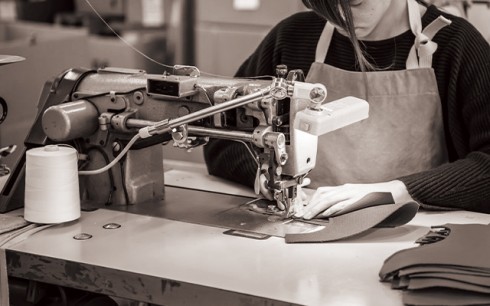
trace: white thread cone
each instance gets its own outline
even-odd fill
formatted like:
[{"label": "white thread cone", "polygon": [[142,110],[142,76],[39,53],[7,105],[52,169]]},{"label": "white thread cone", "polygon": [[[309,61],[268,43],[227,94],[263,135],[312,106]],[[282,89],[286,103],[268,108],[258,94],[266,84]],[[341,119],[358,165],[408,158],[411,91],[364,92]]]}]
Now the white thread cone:
[{"label": "white thread cone", "polygon": [[49,146],[31,149],[26,152],[25,204],[24,217],[28,222],[47,224],[61,223],[75,220],[80,217],[80,203],[77,162],[77,153],[74,148],[54,145],[47,145]]}]

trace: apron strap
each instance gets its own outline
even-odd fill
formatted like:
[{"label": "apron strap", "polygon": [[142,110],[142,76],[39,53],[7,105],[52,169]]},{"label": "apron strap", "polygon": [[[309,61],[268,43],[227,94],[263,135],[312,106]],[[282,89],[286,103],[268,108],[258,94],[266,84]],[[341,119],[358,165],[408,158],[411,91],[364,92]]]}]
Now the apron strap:
[{"label": "apron strap", "polygon": [[324,63],[325,60],[327,55],[330,44],[335,28],[332,23],[331,23],[327,21],[323,31],[317,44],[315,60],[315,62]]},{"label": "apron strap", "polygon": [[[410,28],[416,38],[413,46],[409,53],[406,64],[406,69],[429,68],[432,66],[432,56],[437,49],[437,43],[432,41],[433,37],[443,28],[451,24],[450,20],[442,16],[440,16],[436,19],[423,30],[422,27],[419,5],[415,0],[407,0]],[[324,63],[330,46],[330,44],[335,28],[332,23],[327,22],[319,39],[316,50],[315,62]]]},{"label": "apron strap", "polygon": [[409,53],[406,64],[406,69],[429,68],[432,66],[432,55],[436,52],[438,45],[434,42],[432,40],[437,33],[443,28],[451,24],[450,20],[442,16],[440,16],[429,24],[424,30],[422,27],[419,5],[415,0],[407,0],[410,27],[415,37],[414,45],[412,47]]}]

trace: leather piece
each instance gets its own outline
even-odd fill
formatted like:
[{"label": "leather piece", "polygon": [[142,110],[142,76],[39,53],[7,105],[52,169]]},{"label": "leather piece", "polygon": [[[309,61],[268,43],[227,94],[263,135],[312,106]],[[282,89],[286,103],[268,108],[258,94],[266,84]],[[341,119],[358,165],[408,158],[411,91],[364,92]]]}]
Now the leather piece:
[{"label": "leather piece", "polygon": [[475,268],[488,273],[490,270],[490,262],[488,254],[490,254],[490,225],[474,224],[447,224],[443,226],[451,231],[447,238],[438,242],[400,251],[386,259],[379,273],[381,281],[387,281],[396,276],[399,270],[412,267],[420,266],[424,266],[428,268],[435,266],[466,268]]},{"label": "leather piece", "polygon": [[414,291],[408,291],[403,294],[403,303],[406,305],[425,305],[429,306],[438,305],[454,306],[459,305],[490,305],[490,295],[481,293],[473,293],[467,291],[443,288],[437,288],[435,289],[426,289]]},{"label": "leather piece", "polygon": [[[490,299],[490,241],[490,225],[480,224],[445,224],[445,225],[433,227],[438,230],[433,230],[418,240],[422,245],[417,247],[398,251],[385,260],[379,274],[381,281],[391,281],[392,289],[404,289],[403,296],[403,303],[410,305],[490,305]],[[438,235],[443,239],[426,239]]]},{"label": "leather piece", "polygon": [[315,232],[299,234],[286,234],[285,239],[286,243],[302,243],[323,242],[334,241],[354,236],[374,227],[396,227],[408,223],[417,213],[419,206],[416,202],[408,202],[401,204],[393,204],[373,206],[358,210],[345,214],[330,218],[328,222],[323,229]]}]

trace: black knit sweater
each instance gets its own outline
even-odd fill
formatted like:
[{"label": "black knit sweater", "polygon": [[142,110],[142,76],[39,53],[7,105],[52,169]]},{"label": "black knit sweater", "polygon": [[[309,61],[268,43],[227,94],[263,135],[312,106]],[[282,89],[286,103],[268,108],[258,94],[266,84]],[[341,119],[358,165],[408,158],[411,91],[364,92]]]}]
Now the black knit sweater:
[{"label": "black knit sweater", "polygon": [[[437,207],[456,208],[490,213],[490,46],[476,29],[464,19],[442,13],[434,6],[430,6],[422,18],[423,27],[442,14],[453,21],[451,25],[441,30],[433,39],[439,46],[433,58],[433,68],[435,72],[443,110],[443,117],[450,162],[430,170],[398,178],[405,183],[412,198],[423,204]],[[277,64],[285,64],[290,69],[301,69],[307,74],[314,58],[317,43],[326,21],[312,12],[301,12],[287,18],[274,27],[254,52],[239,69],[236,75],[242,77],[274,75]],[[210,174],[219,176],[251,186],[255,178],[256,166],[242,144],[219,140],[213,140],[204,148],[205,158]],[[405,69],[406,59],[414,41],[414,36],[410,30],[394,38],[380,41],[365,41],[363,44],[369,58],[377,67],[395,70]],[[347,70],[358,71],[352,45],[347,38],[335,31],[325,63]]]}]

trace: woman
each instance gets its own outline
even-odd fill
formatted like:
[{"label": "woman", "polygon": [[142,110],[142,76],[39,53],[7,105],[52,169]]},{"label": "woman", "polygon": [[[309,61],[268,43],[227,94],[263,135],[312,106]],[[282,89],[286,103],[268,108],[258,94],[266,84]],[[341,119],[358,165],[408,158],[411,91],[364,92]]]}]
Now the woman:
[{"label": "woman", "polygon": [[[463,19],[442,12],[435,7],[418,0],[303,0],[313,12],[301,12],[282,21],[270,32],[257,49],[238,70],[237,77],[272,75],[277,64],[285,64],[291,69],[302,69],[307,75],[307,82],[323,82],[329,91],[328,99],[332,100],[351,95],[366,99],[370,105],[370,118],[364,121],[325,135],[321,137],[317,159],[317,166],[310,175],[313,187],[318,187],[305,210],[303,218],[327,217],[342,210],[371,192],[391,192],[396,202],[415,200],[425,208],[462,209],[490,213],[490,46],[472,25]],[[213,141],[205,147],[205,157],[210,174],[253,185],[256,171],[255,164],[241,144],[224,141]]]}]

